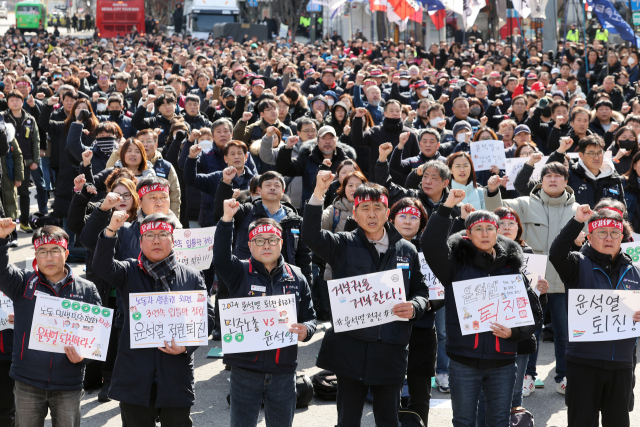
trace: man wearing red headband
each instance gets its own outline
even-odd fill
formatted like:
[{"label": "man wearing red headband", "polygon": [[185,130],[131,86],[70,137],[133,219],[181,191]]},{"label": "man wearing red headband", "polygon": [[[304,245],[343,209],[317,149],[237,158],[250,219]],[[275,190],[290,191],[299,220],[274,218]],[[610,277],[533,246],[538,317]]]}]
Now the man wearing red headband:
[{"label": "man wearing red headband", "polygon": [[[623,236],[622,216],[614,210],[604,208],[594,213],[588,205],[581,205],[553,242],[549,254],[549,259],[558,272],[567,290],[573,289],[640,290],[640,268],[634,264],[632,258],[620,250]],[[630,426],[629,403],[633,396],[633,375],[636,337],[596,342],[568,342],[566,347],[567,375],[566,403],[568,407],[568,427],[591,426],[601,415],[602,425]],[[572,252],[574,240],[581,232],[585,223],[588,223],[588,244],[579,252]],[[640,322],[640,311],[636,311],[629,321]]]},{"label": "man wearing red headband", "polygon": [[[302,238],[309,248],[331,266],[334,280],[366,274],[396,269],[402,264],[410,268],[403,270],[404,289],[407,302],[396,304],[392,310],[398,317],[419,320],[431,307],[428,300],[428,293],[415,246],[404,239],[394,226],[387,222],[389,213],[388,191],[383,187],[372,183],[361,184],[354,194],[353,217],[359,226],[352,232],[332,233],[321,228],[324,196],[334,177],[329,171],[320,171],[317,176],[315,190],[304,211],[302,230]],[[398,425],[398,408],[400,404],[400,394],[408,363],[408,346],[412,326],[412,322],[392,322],[387,324],[336,334],[332,328],[326,332],[317,361],[317,366],[334,372],[338,379],[337,405],[339,426],[344,427],[360,426],[365,397],[369,388],[373,396],[375,423],[380,426]]]},{"label": "man wearing red headband", "polygon": [[[232,198],[224,201],[224,214],[218,223],[214,244],[214,264],[217,275],[227,286],[230,298],[295,294],[297,322],[288,331],[297,334],[298,341],[307,342],[312,338],[316,328],[316,317],[312,302],[309,284],[299,268],[286,262],[282,255],[283,229],[273,218],[259,218],[248,226],[248,244],[251,255],[248,260],[241,260],[232,253],[232,243],[234,232],[234,217],[240,208],[239,202]],[[224,357],[223,363],[231,365],[230,387],[231,427],[253,427],[257,425],[261,401],[265,406],[267,427],[292,425],[296,402],[295,378],[297,365],[297,346],[288,346],[281,349],[229,355]]]},{"label": "man wearing red headband", "polygon": [[[191,426],[190,409],[195,402],[194,389],[194,354],[198,346],[178,346],[174,338],[165,340],[164,347],[152,348],[130,348],[130,315],[125,315],[116,362],[112,374],[108,397],[119,401],[123,422],[132,427],[153,425],[158,416],[163,424],[178,426]],[[130,302],[130,294],[151,292],[200,291],[206,288],[200,272],[177,261],[173,248],[173,230],[180,225],[175,217],[157,213],[148,215],[140,223],[139,253],[134,258],[121,261],[115,260],[118,231],[126,222],[128,215],[125,211],[114,211],[110,224],[100,235],[95,251],[93,267],[95,274],[100,276],[120,291],[124,307],[130,307],[136,304]],[[209,332],[213,325],[213,308],[208,297]]]},{"label": "man wearing red headband", "polygon": [[[9,218],[2,218],[0,222],[0,288],[13,302],[15,313],[13,343],[4,341],[4,346],[13,344],[14,351],[9,376],[15,383],[15,423],[20,426],[43,426],[49,408],[59,424],[65,426],[79,426],[81,418],[81,400],[83,396],[83,382],[85,364],[73,346],[64,346],[65,353],[56,353],[29,349],[33,316],[37,301],[36,292],[70,300],[102,305],[97,289],[93,283],[75,276],[66,261],[69,254],[67,248],[69,237],[60,227],[45,226],[36,230],[32,238],[35,251],[34,272],[28,272],[9,263],[7,238],[17,225]],[[3,376],[0,380],[4,383],[10,379]]]}]

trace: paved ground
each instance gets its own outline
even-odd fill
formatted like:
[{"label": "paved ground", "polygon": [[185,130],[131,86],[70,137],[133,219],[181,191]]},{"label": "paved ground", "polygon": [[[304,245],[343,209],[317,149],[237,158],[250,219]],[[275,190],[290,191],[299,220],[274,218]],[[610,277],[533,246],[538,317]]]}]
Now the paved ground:
[{"label": "paved ground", "polygon": [[[195,427],[229,427],[229,407],[226,400],[229,388],[229,371],[225,371],[221,360],[205,358],[210,348],[221,348],[220,342],[209,341],[209,347],[200,349],[195,353],[196,403],[191,412]],[[542,343],[538,361],[538,374],[548,387],[539,389],[524,400],[524,406],[534,414],[536,426],[556,427],[567,426],[565,398],[556,392],[553,378],[555,366],[553,343]],[[118,427],[122,425],[117,402],[101,403],[97,401],[97,391],[85,394],[82,404],[83,418],[82,425],[86,427]],[[294,422],[294,427],[333,427],[337,420],[335,402],[325,402],[314,397],[311,405],[307,408],[297,410]],[[320,370],[314,366],[324,333],[320,328],[310,342],[299,345],[299,372],[311,376]],[[433,389],[432,404],[429,425],[440,427],[451,426],[452,412],[450,406],[450,395],[441,393],[437,389]],[[10,252],[10,261],[23,268],[32,261],[34,254],[30,235],[19,233],[19,246]],[[361,426],[368,427],[375,427],[371,405],[365,404]],[[631,418],[631,427],[640,427],[640,418],[636,409]],[[635,392],[636,408],[640,408],[640,385],[636,385]],[[83,265],[72,264],[73,271],[82,275]],[[264,412],[261,411],[259,426],[265,427]],[[31,211],[37,210],[37,204],[32,196]],[[51,427],[51,423],[48,419],[45,427]],[[640,366],[636,371],[636,376],[640,375]],[[31,194],[35,193],[34,186]]]}]

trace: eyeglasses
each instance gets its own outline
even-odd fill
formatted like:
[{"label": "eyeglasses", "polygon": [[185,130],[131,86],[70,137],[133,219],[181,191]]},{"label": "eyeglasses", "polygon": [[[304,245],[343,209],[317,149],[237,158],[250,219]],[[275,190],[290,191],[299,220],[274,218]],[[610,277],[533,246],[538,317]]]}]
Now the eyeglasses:
[{"label": "eyeglasses", "polygon": [[604,240],[605,239],[609,236],[613,239],[615,240],[621,237],[622,233],[621,231],[617,230],[616,230],[609,232],[602,230],[604,231],[597,231],[596,234],[599,238]]},{"label": "eyeglasses", "polygon": [[146,233],[141,236],[148,242],[152,242],[156,240],[156,236],[160,241],[166,241],[171,235],[170,233],[164,232],[163,232],[155,234],[153,233]]},{"label": "eyeglasses", "polygon": [[458,169],[464,169],[471,168],[471,165],[469,163],[465,163],[463,164],[456,164],[452,166],[453,168]]},{"label": "eyeglasses", "polygon": [[598,158],[603,156],[604,155],[604,151],[602,150],[595,152],[586,152],[585,155],[591,158]]},{"label": "eyeglasses", "polygon": [[50,250],[42,249],[40,249],[36,251],[36,257],[40,259],[44,259],[48,257],[50,255],[54,258],[58,258],[62,255],[63,251],[62,249],[58,248],[54,248]]},{"label": "eyeglasses", "polygon": [[127,201],[131,199],[132,195],[132,194],[128,192],[123,194],[117,193],[116,194],[120,195],[124,201]]},{"label": "eyeglasses", "polygon": [[491,226],[486,228],[480,227],[475,227],[471,229],[471,232],[476,235],[481,235],[485,233],[489,234],[493,234],[497,232],[496,228]]},{"label": "eyeglasses", "polygon": [[415,222],[420,220],[420,218],[414,215],[401,214],[397,214],[399,215],[396,215],[396,219],[403,220],[408,220],[412,222]]},{"label": "eyeglasses", "polygon": [[267,241],[268,241],[269,245],[272,246],[276,246],[281,239],[276,237],[273,237],[268,239],[260,238],[256,238],[250,241],[253,243],[257,246],[261,247],[264,246]]},{"label": "eyeglasses", "polygon": [[512,228],[517,227],[517,223],[514,221],[500,221],[499,223],[499,227],[502,228]]}]

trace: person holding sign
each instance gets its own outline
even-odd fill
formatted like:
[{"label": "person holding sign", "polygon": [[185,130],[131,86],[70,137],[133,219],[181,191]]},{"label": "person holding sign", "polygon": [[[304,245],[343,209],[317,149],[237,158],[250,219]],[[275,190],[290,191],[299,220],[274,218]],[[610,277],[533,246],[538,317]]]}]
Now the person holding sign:
[{"label": "person holding sign", "polygon": [[[313,252],[332,266],[333,280],[402,268],[405,302],[393,305],[393,314],[401,318],[417,320],[430,310],[427,287],[420,269],[420,262],[416,248],[404,239],[394,226],[387,222],[389,215],[388,194],[385,188],[371,183],[362,184],[354,194],[353,217],[358,225],[357,229],[350,232],[334,233],[321,228],[323,199],[333,179],[333,174],[327,171],[320,171],[317,176],[315,190],[305,209],[302,232],[303,240]],[[337,333],[331,327],[325,334],[316,365],[336,373],[338,381],[337,405],[339,426],[344,427],[360,426],[365,398],[369,388],[373,396],[373,410],[376,423],[380,427],[397,426],[400,403],[400,393],[407,368],[408,348],[413,322],[394,321],[385,324]]]},{"label": "person holding sign", "polygon": [[[191,426],[190,409],[195,402],[194,387],[194,353],[198,347],[177,345],[174,336],[169,343],[165,338],[163,347],[153,348],[131,348],[130,318],[135,318],[135,312],[131,317],[127,309],[108,396],[119,401],[123,422],[130,427],[155,427],[155,420],[159,417],[162,423],[171,426]],[[140,238],[139,242],[141,251],[136,258],[118,262],[115,258],[120,228],[124,226],[129,215],[124,211],[114,211],[109,224],[99,236],[93,260],[93,270],[121,292],[124,307],[132,308],[131,297],[137,293],[206,290],[203,278],[198,270],[177,262],[173,249],[173,230],[179,225],[176,217],[157,213],[146,216],[139,225]],[[213,308],[208,298],[209,332],[212,328]]]},{"label": "person holding sign", "polygon": [[[602,319],[608,323],[607,330],[612,340],[595,342],[579,342],[569,341],[566,348],[567,372],[567,387],[565,401],[568,407],[568,427],[596,426],[601,412],[602,425],[626,427],[630,425],[629,404],[633,391],[633,373],[636,338],[616,339],[615,334],[617,324],[611,324],[612,320]],[[640,268],[633,263],[631,257],[620,250],[623,236],[623,223],[621,214],[610,209],[602,209],[595,212],[587,205],[581,205],[553,242],[549,252],[549,259],[558,272],[566,289],[610,289],[640,290]],[[573,252],[573,242],[581,232],[585,224],[588,224],[588,244],[579,252]],[[640,310],[628,322],[640,322]]]},{"label": "person holding sign", "polygon": [[94,284],[75,276],[66,261],[69,254],[67,233],[55,226],[45,226],[36,230],[33,235],[32,240],[35,249],[34,274],[9,264],[7,238],[17,226],[10,218],[2,218],[0,222],[0,290],[13,301],[15,310],[14,337],[13,347],[20,350],[13,353],[10,375],[15,382],[16,424],[20,426],[43,426],[49,409],[59,425],[79,427],[81,420],[81,401],[84,394],[83,381],[86,363],[73,346],[64,346],[65,354],[33,350],[29,346],[37,292],[71,300],[101,305],[99,293]]},{"label": "person holding sign", "polygon": [[[273,218],[260,218],[250,224],[246,230],[251,257],[243,261],[231,253],[234,228],[233,221],[241,206],[234,198],[224,200],[224,213],[217,227],[214,242],[214,266],[218,275],[228,287],[230,298],[295,294],[297,319],[299,323],[294,323],[288,331],[297,335],[298,341],[307,342],[312,338],[316,328],[316,316],[312,304],[310,286],[299,268],[286,262],[282,254],[283,242],[283,229]],[[264,401],[267,426],[292,426],[296,402],[297,345],[272,350],[224,355],[223,363],[231,365],[230,389],[231,427],[249,427],[257,425],[261,405]]]},{"label": "person holding sign", "polygon": [[[519,244],[498,234],[499,218],[494,213],[486,211],[474,211],[465,218],[466,231],[448,237],[452,220],[451,216],[452,208],[465,198],[464,190],[451,190],[446,201],[430,219],[422,236],[422,246],[426,260],[436,276],[445,287],[445,303],[447,318],[447,339],[446,348],[450,361],[449,381],[453,413],[453,426],[458,427],[468,427],[475,426],[477,415],[477,403],[481,392],[484,388],[487,426],[508,426],[513,393],[516,355],[519,341],[532,335],[541,321],[541,310],[537,296],[525,282],[528,299],[521,302],[530,305],[535,324],[511,328],[495,323],[491,326],[491,332],[462,334],[462,327],[453,290],[453,282],[492,276],[522,274],[524,269],[523,253]],[[477,289],[475,299],[485,290]]]}]

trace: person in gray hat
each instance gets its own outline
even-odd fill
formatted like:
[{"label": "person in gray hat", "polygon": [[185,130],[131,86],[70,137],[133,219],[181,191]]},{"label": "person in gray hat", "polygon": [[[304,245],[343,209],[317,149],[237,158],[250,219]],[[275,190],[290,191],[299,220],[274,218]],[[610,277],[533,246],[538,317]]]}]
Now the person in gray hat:
[{"label": "person in gray hat", "polygon": [[456,140],[457,144],[453,151],[454,153],[460,151],[470,152],[470,142],[473,137],[472,128],[469,122],[462,120],[464,121],[459,121],[454,125],[452,130],[454,139]]},{"label": "person in gray hat", "polygon": [[526,125],[522,124],[515,127],[513,139],[515,143],[510,147],[505,149],[505,155],[507,158],[511,158],[515,157],[515,153],[518,148],[522,145],[526,143],[536,146],[536,145],[531,139],[531,129]]}]

